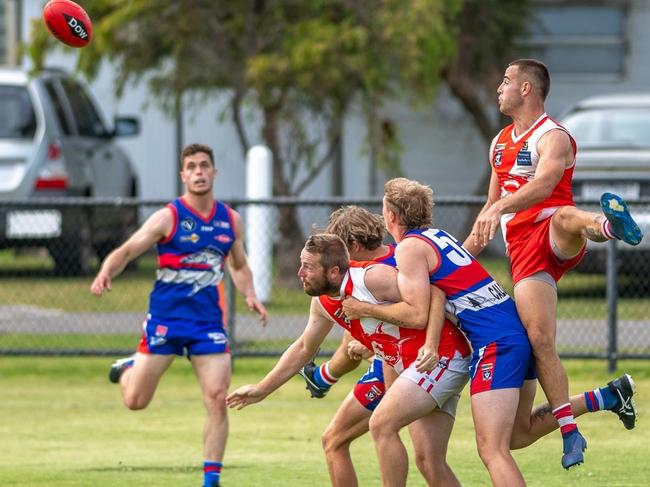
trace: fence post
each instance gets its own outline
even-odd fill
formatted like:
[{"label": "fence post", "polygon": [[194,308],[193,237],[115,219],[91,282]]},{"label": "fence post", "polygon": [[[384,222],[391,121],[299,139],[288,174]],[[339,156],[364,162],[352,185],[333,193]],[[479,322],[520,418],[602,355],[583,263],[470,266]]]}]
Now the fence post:
[{"label": "fence post", "polygon": [[[273,218],[271,208],[267,205],[247,205],[246,210],[246,240],[249,266],[252,271],[255,291],[259,300],[264,303],[268,303],[271,298],[271,275],[273,234],[271,230]],[[250,199],[268,198],[272,196],[273,166],[272,152],[266,146],[257,145],[249,149],[246,159],[246,197]]]},{"label": "fence post", "polygon": [[608,316],[608,370],[611,374],[616,368],[617,364],[617,312],[618,290],[617,286],[618,268],[618,248],[616,239],[612,239],[607,242],[606,259],[606,276],[607,280],[606,289]]}]

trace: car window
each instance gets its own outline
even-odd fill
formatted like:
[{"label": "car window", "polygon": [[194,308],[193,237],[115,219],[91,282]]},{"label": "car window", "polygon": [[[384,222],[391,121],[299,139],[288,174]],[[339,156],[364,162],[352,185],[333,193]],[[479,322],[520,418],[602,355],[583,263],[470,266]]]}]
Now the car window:
[{"label": "car window", "polygon": [[593,109],[574,112],[565,117],[562,123],[571,133],[577,141],[579,148],[650,148],[650,108],[613,108],[609,109]]},{"label": "car window", "polygon": [[68,135],[72,133],[69,121],[64,108],[60,97],[52,81],[46,81],[44,84],[52,105],[58,121],[61,130],[63,134]]},{"label": "car window", "polygon": [[28,139],[34,136],[36,128],[36,122],[35,115],[29,94],[25,87],[17,86],[0,85],[0,127],[0,138],[23,138]]},{"label": "car window", "polygon": [[71,79],[66,79],[61,82],[75,117],[76,122],[79,135],[94,137],[101,137],[105,135],[107,131],[98,113],[83,87]]}]

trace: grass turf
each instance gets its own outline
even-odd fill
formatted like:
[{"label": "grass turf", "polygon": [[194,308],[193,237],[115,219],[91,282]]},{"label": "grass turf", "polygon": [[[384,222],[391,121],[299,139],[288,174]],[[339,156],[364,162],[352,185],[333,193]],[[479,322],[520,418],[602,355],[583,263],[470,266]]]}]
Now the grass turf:
[{"label": "grass turf", "polygon": [[[203,412],[197,385],[186,360],[177,360],[164,377],[154,400],[148,409],[138,412],[129,411],[121,405],[118,388],[108,383],[106,376],[110,358],[53,358],[3,357],[0,363],[0,439],[0,486],[15,486],[197,486],[201,484],[201,436]],[[223,485],[228,486],[327,486],[329,482],[320,443],[320,435],[341,401],[362,371],[344,378],[324,400],[310,400],[301,380],[297,377],[261,403],[230,414],[230,436],[224,462]],[[529,485],[559,486],[584,485],[609,487],[646,485],[650,467],[647,462],[649,428],[645,422],[650,398],[650,369],[646,362],[621,362],[621,369],[633,373],[638,389],[637,403],[641,414],[640,422],[634,431],[626,431],[612,413],[604,413],[582,416],[579,423],[589,443],[585,465],[567,472],[560,467],[561,441],[557,432],[526,449],[514,453]],[[489,486],[489,479],[476,453],[468,401],[465,393],[460,405],[457,422],[450,445],[448,459],[464,486]],[[603,362],[566,361],[573,393],[606,383],[609,377]],[[367,435],[353,444],[352,452],[361,485],[379,485],[379,479],[371,440]],[[258,380],[273,366],[275,359],[237,359],[232,387]],[[409,486],[424,486],[415,468],[412,453]]]}]

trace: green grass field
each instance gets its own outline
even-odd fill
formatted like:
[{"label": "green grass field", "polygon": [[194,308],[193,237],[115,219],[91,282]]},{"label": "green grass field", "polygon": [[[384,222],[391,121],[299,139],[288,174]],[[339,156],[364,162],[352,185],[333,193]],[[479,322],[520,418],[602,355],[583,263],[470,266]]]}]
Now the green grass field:
[{"label": "green grass field", "polygon": [[[0,359],[0,486],[161,486],[200,486],[201,435],[203,412],[197,385],[186,360],[178,360],[167,373],[151,406],[144,411],[132,412],[121,406],[118,388],[107,381],[106,374],[111,360],[107,358],[4,358]],[[224,486],[327,486],[329,481],[320,445],[320,434],[360,372],[342,380],[324,400],[309,399],[300,378],[295,378],[264,402],[230,414],[230,434],[223,476]],[[626,431],[612,413],[601,413],[583,416],[579,422],[589,442],[585,465],[566,473],[559,465],[561,443],[557,432],[526,449],[514,454],[530,486],[563,487],[583,485],[609,487],[619,486],[632,487],[648,485],[650,470],[648,459],[650,428],[646,421],[650,399],[650,369],[647,362],[620,362],[621,369],[632,373],[637,383],[640,420],[635,430]],[[449,460],[464,486],[487,486],[489,480],[475,450],[468,400],[463,396],[449,450]],[[608,381],[604,362],[567,361],[574,394]],[[374,449],[367,435],[352,446],[361,486],[379,485]],[[236,361],[233,387],[258,380],[274,364],[274,359],[240,359]],[[412,462],[408,485],[424,486]]]}]

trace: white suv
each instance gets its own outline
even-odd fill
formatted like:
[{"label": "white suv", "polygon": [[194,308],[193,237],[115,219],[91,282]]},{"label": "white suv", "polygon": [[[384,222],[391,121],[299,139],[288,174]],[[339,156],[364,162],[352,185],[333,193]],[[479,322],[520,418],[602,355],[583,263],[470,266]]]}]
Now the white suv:
[{"label": "white suv", "polygon": [[92,251],[102,258],[123,239],[136,223],[137,213],[134,208],[95,208],[76,206],[38,209],[10,208],[1,200],[30,199],[36,197],[76,196],[85,197],[134,197],[138,195],[136,174],[126,153],[114,142],[116,136],[137,134],[140,126],[135,118],[116,118],[113,129],[109,129],[85,85],[79,80],[60,70],[49,69],[33,75],[19,69],[0,69],[0,187],[0,248],[42,245],[47,247],[56,264],[57,271],[64,274],[79,274],[87,272]]}]

